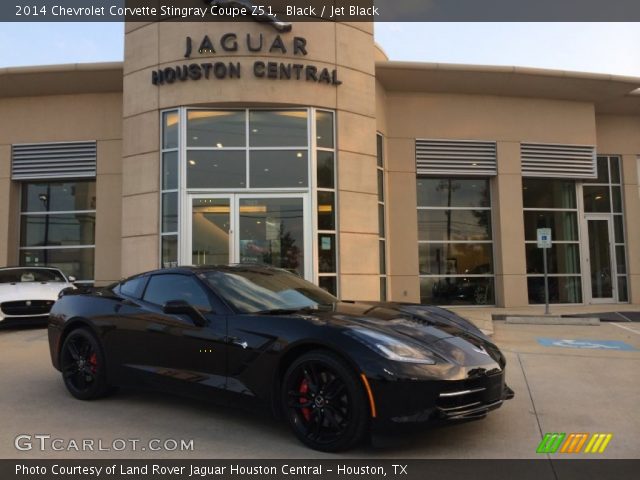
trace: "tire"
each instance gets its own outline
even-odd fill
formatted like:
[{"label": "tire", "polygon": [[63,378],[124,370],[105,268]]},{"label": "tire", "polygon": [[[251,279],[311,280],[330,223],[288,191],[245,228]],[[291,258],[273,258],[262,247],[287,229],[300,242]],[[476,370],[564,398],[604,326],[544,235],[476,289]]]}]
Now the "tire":
[{"label": "tire", "polygon": [[362,442],[369,430],[369,407],[364,389],[360,379],[350,367],[338,356],[328,351],[317,350],[305,354],[295,360],[287,370],[282,380],[281,404],[284,415],[291,428],[300,441],[312,449],[327,452],[335,452],[344,451],[354,447]]},{"label": "tire", "polygon": [[71,332],[66,338],[63,344],[60,355],[60,364],[64,383],[68,391],[76,398],[82,400],[91,400],[104,397],[111,393],[111,389],[106,380],[105,356],[99,342],[94,334],[86,328],[79,328]]}]

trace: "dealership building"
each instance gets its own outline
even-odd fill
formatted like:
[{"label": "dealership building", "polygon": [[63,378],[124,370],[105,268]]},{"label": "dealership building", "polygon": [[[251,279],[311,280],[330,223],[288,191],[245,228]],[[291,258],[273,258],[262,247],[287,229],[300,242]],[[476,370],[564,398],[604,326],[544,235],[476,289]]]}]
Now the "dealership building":
[{"label": "dealership building", "polygon": [[288,28],[255,22],[201,23],[126,23],[124,62],[0,69],[0,265],[57,266],[81,281],[104,285],[143,271],[185,264],[267,263],[294,271],[345,299],[408,301],[450,305],[525,306],[544,302],[543,254],[537,243],[538,228],[552,230],[548,260],[550,300],[554,304],[640,303],[640,78],[522,68],[394,62],[374,43],[372,23],[299,22]]}]

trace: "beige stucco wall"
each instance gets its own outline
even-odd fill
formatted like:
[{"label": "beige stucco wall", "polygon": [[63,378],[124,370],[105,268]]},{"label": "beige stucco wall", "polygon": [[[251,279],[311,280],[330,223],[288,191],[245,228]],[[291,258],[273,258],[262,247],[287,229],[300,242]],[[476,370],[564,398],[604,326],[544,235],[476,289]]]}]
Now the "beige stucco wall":
[{"label": "beige stucco wall", "polygon": [[497,141],[498,176],[492,180],[492,193],[494,244],[494,262],[496,278],[496,305],[512,307],[528,305],[522,205],[522,179],[520,171],[520,142],[538,142],[595,145],[596,137],[594,108],[592,104],[579,102],[476,95],[430,94],[387,91],[386,96],[386,118],[378,120],[379,128],[386,128],[388,204],[388,249],[391,299],[406,301],[419,301],[418,256],[416,206],[417,202],[416,193],[415,138],[438,139],[483,140]]},{"label": "beige stucco wall", "polygon": [[[149,181],[150,171],[156,180],[159,167],[159,113],[162,109],[181,106],[313,106],[336,110],[338,161],[338,208],[341,287],[342,297],[352,299],[375,299],[379,298],[376,175],[375,166],[376,142],[374,56],[373,28],[371,24],[322,22],[294,24],[292,33],[280,34],[289,49],[292,37],[301,36],[307,39],[308,56],[263,52],[251,53],[241,45],[238,52],[222,52],[217,43],[223,33],[234,32],[240,41],[248,34],[264,34],[265,46],[278,34],[270,26],[251,22],[223,23],[164,23],[127,25],[125,38],[123,171],[122,274],[127,275],[158,267],[159,185]],[[152,70],[200,61],[241,62],[241,79],[185,81],[155,87],[151,83]],[[309,64],[336,70],[343,85],[337,86],[295,80],[274,80],[253,77],[252,62],[260,60]],[[219,54],[201,54],[194,51],[205,34],[211,37]],[[190,60],[184,58],[185,36],[193,37],[194,52]]]},{"label": "beige stucco wall", "polygon": [[120,192],[121,176],[122,95],[117,93],[4,98],[0,99],[0,265],[17,264],[19,241],[19,183],[10,181],[11,144],[72,141],[97,141],[98,150],[96,248],[95,278],[97,285],[120,279],[120,225],[121,209]]},{"label": "beige stucco wall", "polygon": [[602,154],[621,155],[622,161],[623,198],[624,205],[627,251],[627,261],[629,277],[629,293],[631,303],[640,303],[640,227],[637,220],[640,216],[640,193],[638,164],[640,157],[640,116],[610,115],[600,115],[596,116],[597,128],[598,153]]}]

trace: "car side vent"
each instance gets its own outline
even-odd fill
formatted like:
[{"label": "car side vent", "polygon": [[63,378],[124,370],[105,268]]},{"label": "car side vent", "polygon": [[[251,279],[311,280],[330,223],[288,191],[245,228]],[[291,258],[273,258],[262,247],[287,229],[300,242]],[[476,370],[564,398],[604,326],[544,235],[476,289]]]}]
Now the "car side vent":
[{"label": "car side vent", "polygon": [[526,177],[584,178],[597,178],[596,157],[595,146],[566,145],[527,143],[521,143],[522,174]]},{"label": "car side vent", "polygon": [[88,142],[45,143],[33,144],[17,144],[12,146],[12,165],[11,176],[13,180],[31,180],[57,178],[79,178],[96,177],[97,146],[95,141]]},{"label": "car side vent", "polygon": [[471,175],[492,176],[497,175],[496,142],[486,141],[434,140],[430,139],[417,139],[416,144],[416,160],[417,174],[432,175],[457,175],[466,176]]}]

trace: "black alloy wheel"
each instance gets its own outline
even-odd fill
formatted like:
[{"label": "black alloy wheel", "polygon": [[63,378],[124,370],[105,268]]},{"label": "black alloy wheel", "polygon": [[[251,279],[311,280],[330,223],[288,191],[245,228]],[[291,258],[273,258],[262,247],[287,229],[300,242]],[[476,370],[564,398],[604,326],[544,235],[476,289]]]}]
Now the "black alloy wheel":
[{"label": "black alloy wheel", "polygon": [[308,353],[297,359],[288,369],[284,376],[282,398],[283,410],[290,425],[297,437],[306,445],[319,451],[335,452],[349,449],[361,442],[368,430],[369,420],[369,409],[363,386],[355,373],[343,360],[330,352],[321,350]]},{"label": "black alloy wheel", "polygon": [[60,362],[64,383],[71,394],[78,399],[89,400],[103,397],[109,393],[109,387],[106,381],[106,377],[104,356],[97,339],[88,329],[80,328],[71,332],[64,341],[61,352]]}]

